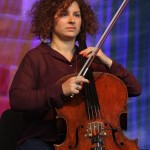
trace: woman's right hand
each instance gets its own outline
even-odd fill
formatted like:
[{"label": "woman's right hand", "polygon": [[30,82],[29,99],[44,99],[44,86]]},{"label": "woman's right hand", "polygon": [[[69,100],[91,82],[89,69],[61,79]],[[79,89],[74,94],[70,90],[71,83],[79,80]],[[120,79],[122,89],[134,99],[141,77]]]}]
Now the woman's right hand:
[{"label": "woman's right hand", "polygon": [[82,76],[77,76],[79,77],[72,77],[65,81],[62,85],[63,94],[66,96],[71,96],[69,95],[77,94],[82,90],[83,84],[84,83],[89,83],[89,80],[88,80]]}]

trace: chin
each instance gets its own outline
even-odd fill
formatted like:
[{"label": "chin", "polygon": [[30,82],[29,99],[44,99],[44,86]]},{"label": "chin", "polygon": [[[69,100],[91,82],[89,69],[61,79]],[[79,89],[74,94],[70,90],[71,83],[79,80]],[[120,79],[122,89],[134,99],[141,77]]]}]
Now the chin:
[{"label": "chin", "polygon": [[63,38],[70,40],[72,39],[72,40],[76,39],[77,35],[68,35]]}]

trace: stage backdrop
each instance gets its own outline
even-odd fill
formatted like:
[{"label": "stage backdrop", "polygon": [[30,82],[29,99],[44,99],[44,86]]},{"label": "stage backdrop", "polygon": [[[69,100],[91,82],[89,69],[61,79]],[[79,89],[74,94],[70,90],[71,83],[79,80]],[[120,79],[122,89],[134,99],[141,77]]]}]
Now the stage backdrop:
[{"label": "stage backdrop", "polygon": [[[132,138],[139,138],[139,145],[141,149],[149,149],[150,145],[149,138],[150,140],[150,116],[149,118],[150,110],[150,97],[149,99],[150,83],[150,19],[149,11],[150,5],[150,0],[131,0],[124,11],[114,27],[112,31],[107,38],[102,48],[107,55],[116,60],[133,73],[139,81],[142,87],[142,93],[140,97],[134,98],[129,98],[127,105],[128,107],[128,130],[124,132],[127,137]],[[15,73],[21,60],[26,52],[30,49],[34,47],[39,44],[39,41],[33,38],[30,32],[30,26],[29,21],[26,17],[26,11],[31,8],[32,3],[36,0],[0,0],[0,116],[3,112],[3,111],[9,108],[9,102],[8,93],[10,84]],[[87,37],[87,42],[88,46],[95,46],[101,36],[111,20],[113,16],[122,3],[122,0],[91,0],[89,1],[96,14],[100,22],[101,28],[99,32],[95,37]]]}]

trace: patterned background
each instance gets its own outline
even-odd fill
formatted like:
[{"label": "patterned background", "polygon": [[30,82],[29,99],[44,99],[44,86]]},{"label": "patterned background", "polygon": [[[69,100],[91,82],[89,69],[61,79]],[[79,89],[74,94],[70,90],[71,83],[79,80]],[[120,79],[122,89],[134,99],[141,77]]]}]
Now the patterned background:
[{"label": "patterned background", "polygon": [[[113,29],[107,38],[102,48],[105,53],[113,59],[116,60],[133,73],[139,81],[142,87],[142,93],[140,97],[134,98],[129,98],[127,105],[128,107],[128,130],[124,132],[127,137],[132,138],[139,138],[139,145],[141,149],[148,149],[150,146],[149,140],[150,138],[150,116],[149,118],[150,110],[149,92],[150,90],[150,26],[150,17],[149,12],[150,4],[150,0],[131,0],[115,25]],[[35,0],[0,0],[0,116],[3,112],[3,111],[9,108],[9,102],[8,93],[9,87],[15,72],[22,58],[27,51],[32,48],[39,44],[38,40],[34,39],[30,33],[30,24],[28,20],[25,15],[26,9],[27,11]],[[87,41],[88,46],[95,46],[99,39],[111,20],[117,10],[120,6],[122,2],[121,0],[91,0],[89,1],[97,16],[101,25],[101,29],[96,37],[92,37],[88,36]]]}]

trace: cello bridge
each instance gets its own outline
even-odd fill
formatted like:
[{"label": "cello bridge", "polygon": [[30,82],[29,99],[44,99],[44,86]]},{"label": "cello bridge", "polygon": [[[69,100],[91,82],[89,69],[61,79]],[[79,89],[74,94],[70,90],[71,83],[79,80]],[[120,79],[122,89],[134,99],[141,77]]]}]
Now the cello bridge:
[{"label": "cello bridge", "polygon": [[101,136],[106,136],[106,132],[104,130],[104,123],[102,122],[92,122],[88,123],[88,125],[85,135],[85,137],[89,138],[87,137],[91,138],[98,135]]}]

